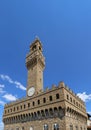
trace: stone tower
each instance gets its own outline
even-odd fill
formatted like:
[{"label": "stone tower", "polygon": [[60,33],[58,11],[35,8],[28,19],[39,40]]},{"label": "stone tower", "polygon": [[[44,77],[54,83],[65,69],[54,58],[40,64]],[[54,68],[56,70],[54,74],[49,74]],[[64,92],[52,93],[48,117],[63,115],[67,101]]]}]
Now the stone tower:
[{"label": "stone tower", "polygon": [[37,38],[30,46],[30,51],[26,58],[26,65],[28,72],[27,88],[27,96],[31,96],[35,94],[33,93],[38,93],[42,91],[43,89],[43,72],[45,65],[44,57],[42,53],[42,45],[39,39]]}]

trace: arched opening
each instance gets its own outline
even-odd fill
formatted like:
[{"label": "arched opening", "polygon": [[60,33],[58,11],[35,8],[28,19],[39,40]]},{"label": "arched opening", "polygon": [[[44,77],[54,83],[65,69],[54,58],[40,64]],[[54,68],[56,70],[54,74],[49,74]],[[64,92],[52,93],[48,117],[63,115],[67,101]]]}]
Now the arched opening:
[{"label": "arched opening", "polygon": [[52,130],[59,130],[59,124],[55,123],[54,125],[54,129]]},{"label": "arched opening", "polygon": [[58,114],[61,119],[64,115],[64,111],[62,107],[59,107],[58,109],[58,113],[60,114]]},{"label": "arched opening", "polygon": [[31,119],[31,114],[29,112],[28,117],[28,121],[32,120]]},{"label": "arched opening", "polygon": [[48,109],[45,109],[45,114],[46,118],[50,116],[49,115]]},{"label": "arched opening", "polygon": [[41,119],[41,115],[40,111],[37,111],[38,119]]},{"label": "arched opening", "polygon": [[49,111],[50,116],[52,117],[54,113],[52,108],[50,108]]},{"label": "arched opening", "polygon": [[34,120],[38,119],[37,118],[37,115],[35,111],[34,113]]},{"label": "arched opening", "polygon": [[30,130],[33,130],[33,127],[31,125]]},{"label": "arched opening", "polygon": [[45,117],[45,113],[44,110],[41,110],[42,119],[43,118]]},{"label": "arched opening", "polygon": [[58,116],[58,110],[55,106],[54,108],[54,115],[57,116]]},{"label": "arched opening", "polygon": [[35,114],[31,113],[31,120],[34,120],[34,115]]},{"label": "arched opening", "polygon": [[70,125],[70,130],[73,130],[73,125]]},{"label": "arched opening", "polygon": [[46,124],[45,123],[44,128],[43,130],[48,130],[48,124]]}]

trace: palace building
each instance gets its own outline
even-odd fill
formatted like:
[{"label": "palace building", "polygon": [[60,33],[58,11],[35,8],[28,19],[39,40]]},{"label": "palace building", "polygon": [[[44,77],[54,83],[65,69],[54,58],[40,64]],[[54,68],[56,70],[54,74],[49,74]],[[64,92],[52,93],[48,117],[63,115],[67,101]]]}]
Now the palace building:
[{"label": "palace building", "polygon": [[45,59],[42,52],[42,45],[39,39],[35,39],[35,41],[30,45],[30,49],[29,53],[26,57],[26,65],[28,72],[27,87],[26,94],[25,98],[20,99],[14,102],[8,103],[10,104],[5,104],[4,109],[3,118],[4,126],[4,130],[87,130],[87,116],[85,103],[70,89],[66,86],[64,82],[59,82],[57,86],[53,85],[49,90],[48,87],[45,91],[43,88],[43,71],[45,67]]}]

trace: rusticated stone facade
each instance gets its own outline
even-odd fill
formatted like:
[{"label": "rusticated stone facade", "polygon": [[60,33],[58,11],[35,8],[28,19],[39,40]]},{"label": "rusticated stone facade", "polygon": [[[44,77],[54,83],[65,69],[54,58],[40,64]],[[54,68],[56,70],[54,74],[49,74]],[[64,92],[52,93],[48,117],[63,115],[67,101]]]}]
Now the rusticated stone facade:
[{"label": "rusticated stone facade", "polygon": [[53,85],[51,89],[49,89],[43,90],[43,72],[45,65],[44,56],[43,58],[42,50],[42,46],[39,40],[37,39],[31,44],[30,49],[30,51],[26,58],[26,64],[28,71],[27,91],[26,97],[11,103],[5,105],[4,110],[3,118],[4,126],[4,130],[86,130],[87,128],[87,119],[86,108],[84,102],[65,85],[64,82],[60,82],[57,86]]}]

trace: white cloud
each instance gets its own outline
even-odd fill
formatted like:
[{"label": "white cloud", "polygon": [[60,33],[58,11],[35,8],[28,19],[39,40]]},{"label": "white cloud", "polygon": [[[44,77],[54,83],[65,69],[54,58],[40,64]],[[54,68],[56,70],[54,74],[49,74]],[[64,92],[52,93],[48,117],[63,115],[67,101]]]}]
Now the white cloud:
[{"label": "white cloud", "polygon": [[22,89],[22,90],[26,90],[26,89],[20,82],[16,81],[14,82],[16,86],[16,87]]},{"label": "white cloud", "polygon": [[13,81],[8,75],[5,75],[1,74],[0,77],[2,80],[5,80],[12,84],[16,85],[16,87],[22,90],[26,90],[26,86],[25,88],[21,83],[17,81]]},{"label": "white cloud", "polygon": [[0,122],[0,130],[4,130],[4,126],[3,122]]},{"label": "white cloud", "polygon": [[0,94],[6,93],[5,92],[1,87],[0,89]]},{"label": "white cloud", "polygon": [[8,101],[16,101],[17,99],[17,97],[12,95],[13,94],[4,94],[6,95],[2,96],[4,98]]},{"label": "white cloud", "polygon": [[3,89],[5,86],[2,84],[0,84],[0,94],[3,94],[5,91]]},{"label": "white cloud", "polygon": [[9,83],[13,83],[13,80],[7,75],[5,75],[1,74],[0,77],[2,80],[5,80],[9,82]]},{"label": "white cloud", "polygon": [[5,102],[0,100],[0,105],[4,106]]},{"label": "white cloud", "polygon": [[82,100],[86,102],[90,100],[91,100],[91,94],[86,94],[86,92],[82,92],[84,93],[78,93],[77,96],[79,96]]},{"label": "white cloud", "polygon": [[5,86],[6,85],[0,84],[0,88],[4,88]]}]

